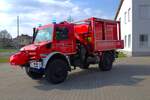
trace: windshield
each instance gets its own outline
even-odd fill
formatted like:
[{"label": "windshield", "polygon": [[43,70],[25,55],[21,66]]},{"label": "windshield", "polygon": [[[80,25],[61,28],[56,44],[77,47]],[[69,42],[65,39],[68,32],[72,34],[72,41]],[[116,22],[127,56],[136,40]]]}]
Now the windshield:
[{"label": "windshield", "polygon": [[47,28],[46,28],[42,30],[39,30],[35,38],[34,43],[45,41],[52,41],[53,28],[51,27]]}]

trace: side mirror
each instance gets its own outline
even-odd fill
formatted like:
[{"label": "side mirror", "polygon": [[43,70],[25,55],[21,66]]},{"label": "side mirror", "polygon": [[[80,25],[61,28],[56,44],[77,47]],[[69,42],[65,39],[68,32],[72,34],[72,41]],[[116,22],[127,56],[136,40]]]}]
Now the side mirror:
[{"label": "side mirror", "polygon": [[35,26],[33,29],[33,36],[32,41],[33,43],[37,34],[38,30],[36,30]]}]

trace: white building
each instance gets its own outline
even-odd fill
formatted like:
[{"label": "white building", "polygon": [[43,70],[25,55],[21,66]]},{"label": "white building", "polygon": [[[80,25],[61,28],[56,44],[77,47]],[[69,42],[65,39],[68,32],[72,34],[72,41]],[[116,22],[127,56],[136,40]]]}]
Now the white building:
[{"label": "white building", "polygon": [[121,34],[123,41],[124,39],[125,48],[122,50],[129,55],[134,56],[150,56],[150,0],[121,0],[120,3],[120,4],[115,17],[115,20],[117,20],[121,22]]}]

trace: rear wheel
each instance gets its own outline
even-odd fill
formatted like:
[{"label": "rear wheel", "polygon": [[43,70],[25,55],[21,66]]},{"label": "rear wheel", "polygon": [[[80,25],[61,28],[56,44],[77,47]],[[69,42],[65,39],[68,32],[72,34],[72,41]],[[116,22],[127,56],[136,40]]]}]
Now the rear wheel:
[{"label": "rear wheel", "polygon": [[30,67],[25,67],[26,73],[30,78],[35,79],[40,79],[44,76],[43,75],[42,73],[38,73],[31,70]]},{"label": "rear wheel", "polygon": [[68,65],[66,61],[59,59],[54,59],[54,60],[49,62],[46,70],[45,76],[47,81],[53,84],[57,84],[62,82],[67,78],[68,74]]},{"label": "rear wheel", "polygon": [[101,71],[110,71],[112,69],[113,59],[112,61],[113,57],[111,54],[112,53],[106,52],[104,53],[103,54],[101,58],[99,63],[99,67]]}]

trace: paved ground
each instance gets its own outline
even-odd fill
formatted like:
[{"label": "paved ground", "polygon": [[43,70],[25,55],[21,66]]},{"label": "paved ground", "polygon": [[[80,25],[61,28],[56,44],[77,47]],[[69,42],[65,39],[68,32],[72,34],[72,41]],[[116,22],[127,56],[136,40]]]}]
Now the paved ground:
[{"label": "paved ground", "polygon": [[96,67],[96,66],[91,68],[91,70],[82,70],[78,69],[70,73],[69,77],[68,78],[64,83],[57,85],[52,85],[47,83],[44,79],[42,80],[36,81],[32,80],[25,75],[24,70],[10,67],[8,64],[0,64],[0,100],[150,100],[150,58],[127,58],[125,59],[121,59],[117,61],[116,62],[112,71],[108,72],[99,72],[99,71]]}]

